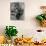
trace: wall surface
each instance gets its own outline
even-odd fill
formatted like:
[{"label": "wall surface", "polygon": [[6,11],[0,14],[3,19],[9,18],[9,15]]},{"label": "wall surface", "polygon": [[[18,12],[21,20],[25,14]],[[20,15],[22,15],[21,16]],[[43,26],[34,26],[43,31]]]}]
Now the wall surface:
[{"label": "wall surface", "polygon": [[[0,34],[2,32],[3,34],[5,26],[8,25],[15,25],[17,27],[18,31],[19,31],[18,36],[21,36],[23,34],[25,36],[31,36],[31,34],[36,33],[36,29],[41,29],[46,30],[46,28],[44,28],[40,27],[36,21],[35,17],[36,15],[41,13],[40,6],[45,5],[46,5],[46,0],[0,0]],[[22,21],[18,21],[12,20],[14,21],[10,20],[10,3],[12,2],[24,2],[25,6],[24,10],[25,9],[24,17],[25,16],[24,20]]]}]

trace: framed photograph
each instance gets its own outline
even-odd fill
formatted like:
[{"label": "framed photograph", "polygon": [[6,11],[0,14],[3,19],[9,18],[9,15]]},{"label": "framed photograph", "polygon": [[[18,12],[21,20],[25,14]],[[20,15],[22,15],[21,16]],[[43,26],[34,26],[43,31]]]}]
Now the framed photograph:
[{"label": "framed photograph", "polygon": [[11,2],[10,5],[10,19],[13,20],[24,20],[24,3],[22,2]]}]

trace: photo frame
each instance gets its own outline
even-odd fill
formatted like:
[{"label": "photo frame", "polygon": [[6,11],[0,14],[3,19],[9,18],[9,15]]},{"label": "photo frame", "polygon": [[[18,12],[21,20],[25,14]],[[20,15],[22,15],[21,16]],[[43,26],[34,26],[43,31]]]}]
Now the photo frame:
[{"label": "photo frame", "polygon": [[24,20],[24,2],[11,2],[10,5],[10,19],[13,20]]}]

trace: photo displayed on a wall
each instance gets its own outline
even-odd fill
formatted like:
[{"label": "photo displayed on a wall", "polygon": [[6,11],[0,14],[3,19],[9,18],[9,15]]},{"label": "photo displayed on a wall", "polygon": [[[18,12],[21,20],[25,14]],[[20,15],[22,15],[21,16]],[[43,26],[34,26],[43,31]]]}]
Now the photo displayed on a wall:
[{"label": "photo displayed on a wall", "polygon": [[24,2],[11,2],[10,5],[10,19],[13,20],[24,20]]}]

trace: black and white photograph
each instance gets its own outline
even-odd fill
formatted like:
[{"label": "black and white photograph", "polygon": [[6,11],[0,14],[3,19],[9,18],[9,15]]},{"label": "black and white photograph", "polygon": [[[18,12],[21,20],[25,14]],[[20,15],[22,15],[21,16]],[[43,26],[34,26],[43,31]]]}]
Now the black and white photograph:
[{"label": "black and white photograph", "polygon": [[11,2],[10,5],[10,19],[13,20],[24,20],[24,2]]}]

